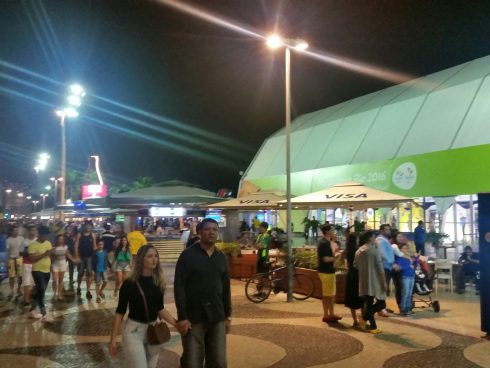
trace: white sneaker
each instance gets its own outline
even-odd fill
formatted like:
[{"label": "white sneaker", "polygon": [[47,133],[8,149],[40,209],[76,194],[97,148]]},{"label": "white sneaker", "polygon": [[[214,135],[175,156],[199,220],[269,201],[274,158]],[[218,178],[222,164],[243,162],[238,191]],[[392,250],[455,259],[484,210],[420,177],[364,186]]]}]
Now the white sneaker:
[{"label": "white sneaker", "polygon": [[30,313],[30,317],[35,319],[39,319],[43,317],[43,315],[36,310],[32,310]]},{"label": "white sneaker", "polygon": [[42,317],[42,322],[45,322],[50,323],[54,322],[54,319],[52,315],[48,314],[47,314]]}]

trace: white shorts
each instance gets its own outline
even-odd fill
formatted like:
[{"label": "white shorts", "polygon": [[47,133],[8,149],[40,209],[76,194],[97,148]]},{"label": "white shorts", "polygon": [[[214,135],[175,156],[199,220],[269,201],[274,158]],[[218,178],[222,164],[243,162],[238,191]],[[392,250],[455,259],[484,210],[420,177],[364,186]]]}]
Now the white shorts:
[{"label": "white shorts", "polygon": [[22,275],[22,286],[25,287],[34,286],[34,283],[32,275],[32,264],[25,264],[24,262],[23,266]]},{"label": "white shorts", "polygon": [[56,261],[52,263],[52,271],[55,272],[66,272],[68,268],[68,263],[65,259],[64,261]]}]

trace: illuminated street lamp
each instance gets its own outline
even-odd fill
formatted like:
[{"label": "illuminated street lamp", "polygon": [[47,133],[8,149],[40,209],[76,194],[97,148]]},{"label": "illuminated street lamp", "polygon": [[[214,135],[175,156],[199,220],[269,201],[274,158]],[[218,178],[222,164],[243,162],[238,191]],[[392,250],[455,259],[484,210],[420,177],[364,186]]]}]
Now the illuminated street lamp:
[{"label": "illuminated street lamp", "polygon": [[48,198],[49,194],[45,194],[43,193],[39,195],[42,197],[42,209],[45,209],[45,200],[47,196]]},{"label": "illuminated street lamp", "polygon": [[7,189],[4,191],[8,194],[10,194],[12,191],[12,189]]},{"label": "illuminated street lamp", "polygon": [[301,52],[308,48],[308,43],[303,40],[297,39],[286,39],[274,34],[266,38],[266,42],[267,46],[272,49],[284,48],[285,52],[285,138],[286,162],[286,189],[287,211],[286,221],[287,223],[287,248],[288,252],[287,271],[288,278],[287,301],[292,303],[293,285],[293,274],[292,251],[292,230],[291,226],[292,218],[291,195],[291,166],[290,143],[291,106],[290,70],[290,53],[291,49]]},{"label": "illuminated street lamp", "polygon": [[50,155],[46,153],[42,153],[38,155],[38,159],[35,168],[34,166],[34,170],[38,173],[45,170],[47,166],[50,156]]},{"label": "illuminated street lamp", "polygon": [[[77,108],[81,106],[83,97],[87,94],[84,89],[80,84],[74,84],[69,87],[70,94],[67,98],[68,106],[60,110],[56,110],[56,114],[60,117],[61,135],[61,174],[60,181],[60,201],[61,205],[65,204],[66,171],[66,137],[65,118],[76,118],[79,114]],[[62,210],[60,214],[60,219],[64,220],[64,214]],[[55,189],[55,203],[57,194]],[[56,180],[55,182],[55,187],[56,189]]]},{"label": "illuminated street lamp", "polygon": [[20,192],[18,194],[17,192],[17,197],[21,198],[24,197],[24,193]]},{"label": "illuminated street lamp", "polygon": [[39,200],[34,200],[32,201],[34,208],[34,212],[36,209],[37,205],[39,202]]}]

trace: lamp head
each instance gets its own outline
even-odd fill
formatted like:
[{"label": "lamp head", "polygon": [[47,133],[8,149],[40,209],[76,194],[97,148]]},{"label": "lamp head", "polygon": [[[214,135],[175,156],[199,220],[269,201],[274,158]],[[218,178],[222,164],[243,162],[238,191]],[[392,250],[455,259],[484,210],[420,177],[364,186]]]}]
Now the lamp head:
[{"label": "lamp head", "polygon": [[281,37],[275,34],[271,35],[266,38],[266,44],[269,48],[274,49],[276,49],[282,46],[283,46],[283,41]]}]

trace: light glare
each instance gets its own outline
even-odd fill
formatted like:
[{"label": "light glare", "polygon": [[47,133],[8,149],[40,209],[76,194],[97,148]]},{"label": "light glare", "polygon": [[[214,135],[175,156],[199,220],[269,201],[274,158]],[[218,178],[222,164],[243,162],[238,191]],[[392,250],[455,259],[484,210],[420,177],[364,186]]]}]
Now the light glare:
[{"label": "light glare", "polygon": [[82,101],[80,97],[76,95],[72,95],[68,96],[68,101],[69,105],[76,107],[79,107],[81,105]]},{"label": "light glare", "polygon": [[66,116],[70,118],[76,118],[79,114],[77,110],[75,108],[71,107],[68,107],[63,110],[63,111]]},{"label": "light glare", "polygon": [[309,45],[308,44],[306,41],[302,40],[297,40],[295,47],[296,50],[299,51],[303,51],[307,49]]},{"label": "light glare", "polygon": [[276,49],[282,46],[283,45],[282,38],[277,35],[271,35],[267,37],[266,42],[267,46],[272,49]]},{"label": "light glare", "polygon": [[70,92],[77,96],[82,97],[84,97],[86,93],[82,86],[78,84],[74,84],[70,86]]}]

